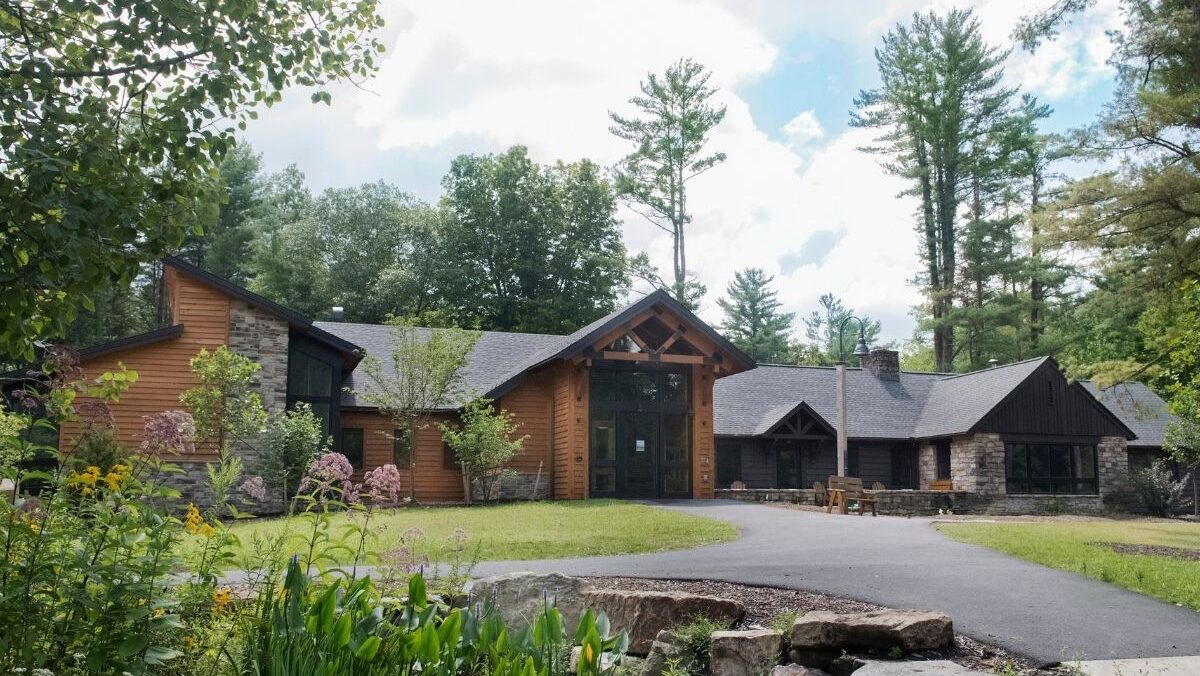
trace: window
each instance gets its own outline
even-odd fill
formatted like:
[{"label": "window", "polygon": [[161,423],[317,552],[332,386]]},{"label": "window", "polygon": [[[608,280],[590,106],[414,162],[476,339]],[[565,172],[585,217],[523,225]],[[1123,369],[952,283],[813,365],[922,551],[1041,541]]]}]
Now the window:
[{"label": "window", "polygon": [[353,467],[357,470],[363,469],[364,447],[363,429],[359,428],[343,428],[341,439],[341,452],[350,462]]},{"label": "window", "polygon": [[741,461],[741,445],[735,442],[719,442],[717,446],[717,485],[722,488],[729,487],[733,482],[742,480]]},{"label": "window", "polygon": [[1092,445],[1068,444],[1049,444],[1007,443],[1006,448],[1006,465],[1007,493],[1015,494],[1098,494],[1096,446]]},{"label": "window", "polygon": [[455,452],[449,444],[443,441],[442,444],[443,469],[454,470],[459,469],[460,465]]},{"label": "window", "polygon": [[941,480],[946,480],[951,479],[951,444],[950,440],[940,440],[935,443],[936,455],[936,479]]},{"label": "window", "polygon": [[293,409],[297,403],[305,403],[311,406],[313,412],[323,423],[325,433],[330,434],[336,431],[337,423],[336,402],[337,389],[341,374],[334,355],[324,355],[323,351],[314,346],[305,346],[298,338],[292,337],[288,360],[287,409]]},{"label": "window", "polygon": [[393,430],[393,460],[397,468],[405,468],[410,467],[411,463],[410,447],[407,440],[405,431],[398,428]]},{"label": "window", "polygon": [[1047,396],[1047,400],[1049,405],[1054,405],[1055,401],[1055,390],[1054,383],[1051,379],[1046,381]]}]

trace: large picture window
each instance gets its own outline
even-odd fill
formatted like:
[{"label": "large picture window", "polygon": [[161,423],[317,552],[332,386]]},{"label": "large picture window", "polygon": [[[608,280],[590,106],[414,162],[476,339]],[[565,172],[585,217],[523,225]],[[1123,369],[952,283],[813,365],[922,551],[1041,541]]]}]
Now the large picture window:
[{"label": "large picture window", "polygon": [[1096,445],[1067,444],[1007,443],[1006,448],[1006,480],[1008,494],[1098,494]]},{"label": "large picture window", "polygon": [[[338,403],[340,392],[341,370],[337,355],[299,338],[292,336],[288,357],[287,408],[292,409],[299,403],[305,403],[311,406],[312,412],[322,421],[324,434],[333,434],[339,426]],[[342,439],[335,439],[339,448]]]}]

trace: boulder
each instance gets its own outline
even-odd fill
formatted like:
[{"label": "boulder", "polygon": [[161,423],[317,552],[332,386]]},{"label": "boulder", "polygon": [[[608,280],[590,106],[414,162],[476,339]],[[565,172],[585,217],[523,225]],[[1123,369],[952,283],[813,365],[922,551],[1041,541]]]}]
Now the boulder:
[{"label": "boulder", "polygon": [[866,662],[851,655],[841,655],[830,662],[826,668],[831,676],[850,676],[866,665]]},{"label": "boulder", "polygon": [[794,649],[788,652],[788,657],[792,663],[802,666],[824,670],[837,658],[844,653],[839,649],[806,649],[798,650]]},{"label": "boulder", "polygon": [[992,672],[982,671],[969,668],[947,660],[915,661],[908,662],[878,661],[868,661],[862,668],[854,672],[854,676],[989,676]]},{"label": "boulder", "polygon": [[780,632],[764,629],[741,631],[718,631],[711,634],[710,653],[710,676],[760,676],[769,669],[778,666],[782,636]]},{"label": "boulder", "polygon": [[728,628],[744,615],[744,608],[740,603],[726,599],[679,592],[659,592],[592,589],[584,594],[583,605],[597,612],[604,612],[609,619],[614,631],[625,630],[630,638],[629,652],[635,655],[648,655],[652,644],[660,631],[684,624],[696,617],[703,616]]},{"label": "boulder", "polygon": [[586,581],[556,573],[542,574],[521,572],[478,579],[470,586],[471,601],[486,604],[494,603],[494,607],[511,629],[529,624],[542,609],[543,603],[548,602],[559,609],[570,636],[574,633],[584,608],[584,595],[588,587]]},{"label": "boulder", "polygon": [[679,665],[690,671],[691,662],[690,657],[685,655],[683,650],[675,643],[674,638],[669,631],[663,630],[658,633],[652,643],[641,669],[641,676],[661,676],[667,666],[668,661],[673,659],[680,660],[686,660]]},{"label": "boulder", "polygon": [[808,667],[796,664],[790,664],[775,666],[770,673],[770,676],[829,676],[826,672],[820,669]]},{"label": "boulder", "polygon": [[882,610],[868,612],[843,614],[825,611],[815,611],[798,618],[793,625],[790,642],[794,650],[820,649],[891,648],[898,646],[905,651],[939,649],[953,644],[953,625],[949,616],[936,612],[905,610]]}]

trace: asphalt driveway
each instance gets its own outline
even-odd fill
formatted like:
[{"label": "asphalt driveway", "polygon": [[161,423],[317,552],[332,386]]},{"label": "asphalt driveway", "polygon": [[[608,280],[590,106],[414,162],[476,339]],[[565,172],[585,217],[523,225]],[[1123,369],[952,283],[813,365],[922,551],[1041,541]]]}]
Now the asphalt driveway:
[{"label": "asphalt driveway", "polygon": [[742,537],[734,542],[678,552],[574,559],[482,563],[476,570],[477,576],[519,571],[557,571],[573,575],[610,575],[715,580],[818,591],[899,608],[937,609],[951,614],[957,630],[1043,663],[1092,659],[1200,655],[1200,614],[1075,574],[1042,567],[982,547],[955,542],[939,534],[928,519],[915,518],[826,515],[730,501],[684,501],[662,504],[679,511],[726,520],[741,528]]}]

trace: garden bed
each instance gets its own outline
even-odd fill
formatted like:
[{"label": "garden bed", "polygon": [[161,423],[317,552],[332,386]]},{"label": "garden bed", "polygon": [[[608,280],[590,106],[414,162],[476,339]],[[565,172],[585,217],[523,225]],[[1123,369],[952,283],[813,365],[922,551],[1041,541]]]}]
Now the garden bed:
[{"label": "garden bed", "polygon": [[[846,613],[880,610],[882,606],[835,596],[798,590],[744,585],[710,580],[680,580],[614,577],[592,577],[587,579],[596,589],[617,589],[643,591],[677,591],[729,599],[741,602],[747,611],[738,629],[756,625],[770,627],[780,617],[788,613],[803,614],[814,611],[828,611]],[[914,658],[950,660],[971,668],[987,671],[1003,670],[1010,664],[1015,673],[1034,672],[1034,665],[1022,658],[997,647],[986,644],[956,632],[954,647],[944,650],[913,653]],[[877,654],[871,658],[878,659],[886,656]]]}]

